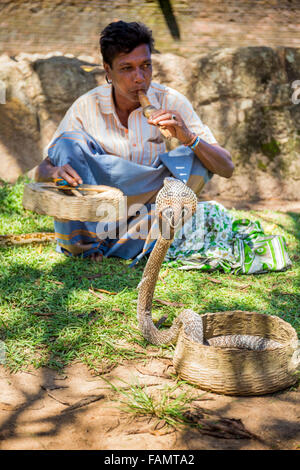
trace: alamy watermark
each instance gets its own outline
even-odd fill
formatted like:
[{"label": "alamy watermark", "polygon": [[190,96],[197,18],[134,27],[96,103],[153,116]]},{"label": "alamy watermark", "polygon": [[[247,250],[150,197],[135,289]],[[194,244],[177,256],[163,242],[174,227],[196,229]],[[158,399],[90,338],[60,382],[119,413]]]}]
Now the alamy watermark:
[{"label": "alamy watermark", "polygon": [[293,103],[294,104],[299,104],[300,102],[300,80],[294,80],[291,85],[294,90],[295,88],[295,90],[292,95],[291,100]]},{"label": "alamy watermark", "polygon": [[5,343],[2,341],[0,341],[0,365],[6,363],[6,350]]},{"label": "alamy watermark", "polygon": [[[156,239],[161,235],[166,239],[173,238],[174,234],[185,240],[189,236],[188,234],[197,232],[199,238],[203,235],[204,219],[204,215],[203,204],[198,203],[196,212],[193,216],[184,208],[181,213],[174,232],[170,223],[172,219],[169,212],[164,218],[164,213],[158,220],[155,209],[155,204],[148,205],[134,204],[127,206],[127,197],[125,196],[118,209],[114,204],[107,202],[100,205],[97,210],[97,215],[99,219],[96,230],[98,238],[102,240],[122,238],[127,239],[147,239],[150,229],[151,231],[151,239]],[[171,208],[166,208],[167,212]]]},{"label": "alamy watermark", "polygon": [[1,79],[0,82],[0,104],[6,104],[6,85]]}]

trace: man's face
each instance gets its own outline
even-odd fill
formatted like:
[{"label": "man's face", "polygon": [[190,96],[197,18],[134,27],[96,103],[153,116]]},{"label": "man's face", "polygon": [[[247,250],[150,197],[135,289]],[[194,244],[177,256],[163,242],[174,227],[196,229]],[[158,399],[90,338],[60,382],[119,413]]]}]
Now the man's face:
[{"label": "man's face", "polygon": [[147,91],[150,85],[152,76],[152,72],[151,53],[147,44],[142,44],[129,53],[121,53],[113,59],[112,66],[111,68],[108,64],[103,64],[109,79],[111,79],[114,87],[116,99],[120,98],[131,103],[139,103],[138,96],[138,91],[140,90]]}]

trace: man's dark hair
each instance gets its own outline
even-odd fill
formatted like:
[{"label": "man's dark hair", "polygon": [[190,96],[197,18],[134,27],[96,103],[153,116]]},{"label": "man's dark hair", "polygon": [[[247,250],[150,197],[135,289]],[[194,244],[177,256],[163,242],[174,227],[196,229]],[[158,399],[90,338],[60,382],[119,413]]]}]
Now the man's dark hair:
[{"label": "man's dark hair", "polygon": [[111,23],[101,32],[100,41],[100,48],[103,59],[103,61],[107,63],[112,67],[113,59],[120,53],[128,53],[137,47],[142,44],[147,44],[151,52],[153,52],[154,46],[154,40],[152,36],[152,32],[145,24],[138,22],[131,22],[117,21]]}]

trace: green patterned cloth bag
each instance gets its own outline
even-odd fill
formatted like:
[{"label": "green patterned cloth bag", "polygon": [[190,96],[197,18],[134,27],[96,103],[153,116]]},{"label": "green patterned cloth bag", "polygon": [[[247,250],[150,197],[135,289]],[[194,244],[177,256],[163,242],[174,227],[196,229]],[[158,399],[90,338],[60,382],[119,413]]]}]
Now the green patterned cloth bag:
[{"label": "green patterned cloth bag", "polygon": [[221,270],[228,272],[248,274],[261,273],[272,271],[281,271],[289,268],[292,264],[287,252],[285,238],[279,235],[265,235],[259,221],[252,222],[247,219],[234,220],[231,214],[220,204],[214,201],[198,203],[197,210],[191,219],[176,234],[175,238],[166,255],[166,261],[176,261],[181,265],[178,269],[198,269],[206,271]]}]

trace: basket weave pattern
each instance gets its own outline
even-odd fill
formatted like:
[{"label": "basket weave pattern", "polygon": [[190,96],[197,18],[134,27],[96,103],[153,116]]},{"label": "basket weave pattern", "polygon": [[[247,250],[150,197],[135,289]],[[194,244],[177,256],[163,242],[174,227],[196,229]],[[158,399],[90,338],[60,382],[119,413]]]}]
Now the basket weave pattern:
[{"label": "basket weave pattern", "polygon": [[120,219],[123,215],[125,198],[121,190],[105,186],[94,186],[84,185],[80,186],[90,189],[95,189],[95,191],[90,191],[82,192],[82,197],[77,197],[47,186],[42,183],[30,183],[25,186],[23,196],[23,206],[27,209],[40,214],[52,216],[57,219],[66,220],[73,220],[97,222],[104,218],[107,222]]},{"label": "basket weave pattern", "polygon": [[278,317],[266,315],[255,312],[234,311],[228,312],[207,313],[203,315],[204,335],[206,339],[221,335],[238,334],[256,335],[276,340],[281,343],[281,347],[273,350],[255,351],[207,346],[192,341],[182,332],[179,336],[176,347],[173,362],[176,371],[181,378],[198,385],[202,389],[226,395],[261,395],[274,392],[292,385],[297,381],[297,356],[298,340],[296,332],[292,326]]}]

